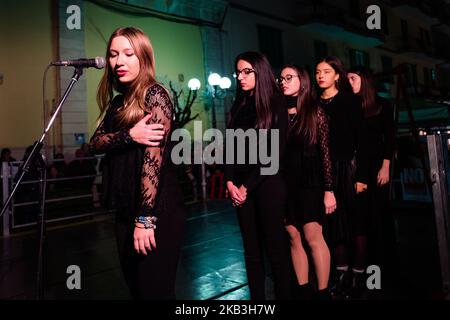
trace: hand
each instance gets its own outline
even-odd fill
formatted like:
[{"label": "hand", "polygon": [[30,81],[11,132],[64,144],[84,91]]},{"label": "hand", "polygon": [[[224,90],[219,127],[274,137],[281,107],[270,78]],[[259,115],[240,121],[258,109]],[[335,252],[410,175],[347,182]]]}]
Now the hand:
[{"label": "hand", "polygon": [[228,181],[227,184],[227,188],[234,206],[239,206],[245,201],[245,197],[242,195],[240,190],[230,181]]},{"label": "hand", "polygon": [[327,191],[325,191],[324,196],[325,213],[327,214],[327,215],[332,213],[336,210],[337,206],[335,197],[333,192]]},{"label": "hand", "polygon": [[386,161],[385,161],[382,166],[378,173],[377,178],[377,184],[378,186],[382,186],[388,183],[390,179],[389,178],[390,171],[389,168],[389,163],[386,164]]},{"label": "hand", "polygon": [[356,182],[355,185],[356,193],[358,194],[364,192],[367,188],[367,184],[362,183],[358,182]]},{"label": "hand", "polygon": [[243,185],[241,185],[238,190],[239,190],[239,191],[243,197],[244,199],[243,201],[245,202],[246,201],[247,193],[247,188]]},{"label": "hand", "polygon": [[130,135],[134,141],[140,144],[151,146],[155,147],[160,145],[160,141],[164,138],[164,126],[161,124],[146,124],[150,119],[152,115],[148,114],[130,129]]},{"label": "hand", "polygon": [[154,236],[155,229],[145,229],[143,224],[139,223],[135,224],[134,234],[133,239],[134,237],[134,247],[137,253],[140,254],[147,255],[147,251],[152,251],[152,246],[154,250],[156,247],[155,234]]}]

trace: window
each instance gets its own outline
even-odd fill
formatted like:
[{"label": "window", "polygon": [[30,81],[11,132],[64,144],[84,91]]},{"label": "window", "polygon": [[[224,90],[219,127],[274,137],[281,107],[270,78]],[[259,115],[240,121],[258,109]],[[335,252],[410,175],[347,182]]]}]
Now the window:
[{"label": "window", "polygon": [[435,89],[436,87],[436,69],[432,68],[430,73],[431,77],[431,87]]},{"label": "window", "polygon": [[364,66],[370,68],[369,55],[365,52],[360,50],[350,49],[350,64],[352,67],[355,66]]},{"label": "window", "polygon": [[314,41],[314,45],[315,55],[316,61],[319,61],[320,59],[325,57],[328,56],[328,48],[327,43],[320,41],[316,40]]},{"label": "window", "polygon": [[359,0],[349,0],[349,6],[351,17],[358,19],[362,18],[361,17],[361,13],[360,9]]},{"label": "window", "polygon": [[[381,56],[382,72],[385,73],[389,73],[393,71],[393,62],[391,57],[385,56]],[[394,82],[394,78],[393,75],[390,75],[383,79],[384,81],[385,82],[392,83]]]},{"label": "window", "polygon": [[417,67],[416,65],[408,64],[406,66],[406,86],[410,88],[411,87],[417,87]]},{"label": "window", "polygon": [[407,21],[402,19],[401,22],[401,27],[402,35],[403,39],[407,39],[408,37],[408,25]]},{"label": "window", "polygon": [[388,35],[389,33],[389,28],[387,12],[386,10],[382,10],[381,12],[382,26],[383,31],[385,35]]},{"label": "window", "polygon": [[284,65],[283,58],[282,32],[282,31],[278,29],[267,26],[262,25],[258,25],[258,31],[259,47],[261,52],[266,55],[271,64],[275,68],[280,68]]},{"label": "window", "polygon": [[424,82],[424,86],[427,88],[431,87],[430,86],[430,70],[426,67],[424,67],[423,70]]},{"label": "window", "polygon": [[420,37],[422,44],[427,45],[431,45],[430,37],[429,32],[428,30],[421,28],[420,29]]}]

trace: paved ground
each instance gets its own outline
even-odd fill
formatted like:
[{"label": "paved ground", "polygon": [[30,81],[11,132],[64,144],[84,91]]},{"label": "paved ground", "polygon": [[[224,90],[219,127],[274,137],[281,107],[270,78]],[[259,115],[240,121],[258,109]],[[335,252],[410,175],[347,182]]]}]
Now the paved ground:
[{"label": "paved ground", "polygon": [[[209,201],[205,207],[201,204],[191,205],[178,272],[176,288],[178,298],[198,300],[211,299],[241,300],[249,298],[244,262],[241,237],[234,209],[225,201]],[[47,241],[45,299],[130,299],[120,271],[113,229],[113,216],[107,215],[70,224],[49,227]],[[411,204],[396,204],[395,212],[397,231],[397,243],[400,255],[399,268],[401,272],[397,282],[397,291],[389,297],[396,298],[414,298],[437,299],[442,298],[440,291],[440,277],[433,212],[429,205]],[[14,235],[9,238],[0,238],[0,299],[33,299],[35,295],[37,244],[35,232],[32,230]],[[68,290],[66,286],[67,270],[68,265],[79,265],[82,272],[82,290]],[[268,296],[272,296],[270,276],[267,280]]]}]

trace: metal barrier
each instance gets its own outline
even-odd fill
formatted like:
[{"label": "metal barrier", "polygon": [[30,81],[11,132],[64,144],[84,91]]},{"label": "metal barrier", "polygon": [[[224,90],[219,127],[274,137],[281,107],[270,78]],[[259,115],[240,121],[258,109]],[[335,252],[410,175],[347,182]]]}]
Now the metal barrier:
[{"label": "metal barrier", "polygon": [[[95,169],[96,174],[85,175],[57,178],[51,178],[46,180],[47,185],[52,187],[48,188],[45,204],[47,218],[46,222],[55,222],[75,219],[114,212],[102,208],[100,202],[101,193],[97,191],[97,187],[101,182],[101,174],[99,167],[102,157],[87,157],[83,158],[77,158],[73,160],[96,161]],[[22,183],[12,201],[10,206],[2,218],[2,225],[3,236],[9,236],[14,229],[35,225],[37,217],[38,208],[34,208],[39,204],[39,192],[37,187],[33,188],[34,185],[38,186],[39,180],[27,180]],[[8,197],[10,192],[14,186],[14,179],[22,162],[12,162],[10,163],[3,163],[1,168],[2,204]],[[88,188],[81,188],[77,189],[73,187],[87,179],[92,179],[92,185]],[[51,164],[64,161],[64,159],[54,159]],[[57,204],[63,204],[59,208]]]},{"label": "metal barrier", "polygon": [[435,217],[436,231],[441,273],[442,289],[447,299],[450,299],[450,263],[449,265],[450,245],[449,205],[448,196],[449,184],[448,175],[449,169],[448,148],[450,135],[446,134],[442,134],[442,136],[439,131],[435,133],[427,135],[428,154],[430,162],[430,174],[432,189]]}]

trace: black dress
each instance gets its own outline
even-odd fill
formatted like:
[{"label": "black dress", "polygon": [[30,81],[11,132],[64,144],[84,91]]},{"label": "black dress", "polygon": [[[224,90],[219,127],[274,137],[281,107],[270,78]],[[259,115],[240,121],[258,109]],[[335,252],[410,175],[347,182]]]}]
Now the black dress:
[{"label": "black dress", "polygon": [[371,147],[368,151],[368,171],[369,175],[367,191],[357,196],[358,202],[358,209],[365,218],[365,223],[368,237],[369,253],[369,263],[384,266],[388,263],[392,263],[393,259],[395,244],[395,238],[394,221],[389,203],[389,195],[390,183],[383,186],[377,186],[377,179],[378,173],[382,166],[384,160],[391,160],[391,167],[395,148],[395,132],[393,111],[389,102],[385,98],[377,97],[377,102],[380,108],[377,114],[364,119],[365,126],[367,127],[367,133],[368,143]]},{"label": "black dress", "polygon": [[365,220],[360,211],[357,210],[356,193],[354,186],[355,182],[359,182],[367,184],[368,180],[367,146],[367,133],[363,121],[364,119],[362,110],[361,101],[355,94],[339,91],[335,96],[329,99],[320,99],[320,104],[325,111],[329,120],[330,138],[330,151],[333,164],[335,195],[337,207],[335,212],[327,217],[327,240],[333,245],[341,243],[345,243],[349,244],[356,235],[365,234],[366,230],[365,225]]},{"label": "black dress", "polygon": [[288,207],[286,219],[286,223],[296,226],[298,230],[304,225],[310,222],[317,222],[322,225],[324,222],[325,211],[324,204],[324,191],[333,191],[333,183],[332,164],[329,149],[329,135],[328,120],[326,115],[322,108],[318,106],[317,111],[317,142],[313,144],[309,143],[304,134],[297,134],[297,127],[299,118],[299,114],[291,114],[290,119],[289,132],[285,156],[285,175],[287,183]]},{"label": "black dress", "polygon": [[[173,299],[175,277],[185,220],[185,210],[182,195],[170,157],[172,146],[170,140],[173,107],[168,94],[162,86],[155,84],[147,89],[146,98],[147,112],[153,114],[150,123],[162,123],[166,133],[160,147],[148,147],[134,142],[129,134],[129,128],[124,128],[118,124],[117,115],[119,108],[123,106],[123,96],[119,95],[114,98],[105,114],[104,118],[91,139],[90,146],[94,153],[105,153],[103,168],[103,201],[107,208],[115,209],[117,213],[116,226],[119,254],[124,275],[133,297],[141,299]],[[133,238],[135,216],[157,216],[155,235],[158,250],[143,257],[135,252]]]}]

